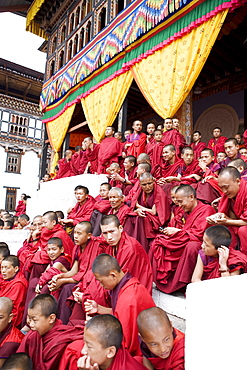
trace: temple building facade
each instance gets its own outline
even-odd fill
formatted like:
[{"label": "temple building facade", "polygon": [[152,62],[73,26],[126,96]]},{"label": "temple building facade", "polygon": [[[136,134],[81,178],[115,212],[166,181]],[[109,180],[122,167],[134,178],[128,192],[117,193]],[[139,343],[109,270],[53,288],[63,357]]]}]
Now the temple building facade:
[{"label": "temple building facade", "polygon": [[246,46],[247,0],[137,0],[133,1],[99,0],[34,0],[28,10],[26,29],[44,38],[40,49],[47,53],[47,61],[44,84],[42,90],[40,101],[48,139],[55,154],[53,164],[63,155],[65,150],[79,145],[83,137],[90,135],[98,142],[103,138],[105,129],[109,124],[122,131],[131,126],[135,119],[143,120],[144,126],[151,121],[159,125],[166,117],[173,116],[180,118],[181,130],[189,145],[192,131],[196,129],[202,131],[202,141],[209,141],[214,127],[221,126],[224,136],[230,137],[246,128],[247,118],[246,106],[247,96]]}]

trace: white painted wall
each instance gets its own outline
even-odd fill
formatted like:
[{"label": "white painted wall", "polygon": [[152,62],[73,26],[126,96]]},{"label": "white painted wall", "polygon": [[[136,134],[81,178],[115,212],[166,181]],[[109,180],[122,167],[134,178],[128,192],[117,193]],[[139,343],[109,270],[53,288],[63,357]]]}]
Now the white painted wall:
[{"label": "white painted wall", "polygon": [[246,317],[247,297],[247,274],[242,275],[215,279],[189,284],[186,295],[186,370],[229,370],[246,369],[246,343],[247,321]]},{"label": "white painted wall", "polygon": [[7,243],[8,246],[10,250],[10,253],[16,255],[18,250],[23,246],[24,239],[25,240],[26,240],[30,232],[29,230],[24,230],[14,229],[12,230],[0,230],[0,241],[3,242]]}]

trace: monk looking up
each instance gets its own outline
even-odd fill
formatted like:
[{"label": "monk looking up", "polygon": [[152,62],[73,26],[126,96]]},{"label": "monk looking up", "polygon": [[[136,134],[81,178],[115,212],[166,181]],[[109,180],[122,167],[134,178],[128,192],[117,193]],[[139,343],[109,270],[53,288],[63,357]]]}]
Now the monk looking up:
[{"label": "monk looking up", "polygon": [[185,370],[184,357],[185,347],[184,338],[184,334],[175,328],[173,328],[169,319],[165,311],[158,307],[153,307],[142,311],[139,315],[137,321],[139,332],[141,337],[141,341],[140,345],[143,356],[143,363],[147,368],[151,370],[155,369],[160,370]]},{"label": "monk looking up", "polygon": [[98,154],[98,166],[97,173],[99,174],[106,173],[106,168],[109,167],[112,162],[118,162],[120,156],[121,156],[122,152],[122,148],[121,144],[117,139],[113,137],[114,133],[114,131],[113,127],[109,126],[108,126],[105,131],[105,137],[100,144],[100,146]]}]

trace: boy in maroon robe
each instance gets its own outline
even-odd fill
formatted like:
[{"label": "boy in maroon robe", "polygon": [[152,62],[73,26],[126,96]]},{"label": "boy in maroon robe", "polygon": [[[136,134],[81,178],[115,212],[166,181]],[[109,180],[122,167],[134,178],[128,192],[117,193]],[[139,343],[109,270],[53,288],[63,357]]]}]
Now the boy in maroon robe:
[{"label": "boy in maroon robe", "polygon": [[73,227],[78,223],[84,221],[89,221],[91,217],[91,215],[93,211],[95,200],[92,196],[89,195],[89,191],[87,187],[79,185],[74,189],[76,199],[77,201],[76,205],[68,212],[67,219],[65,219],[61,220],[63,224],[69,227]]},{"label": "boy in maroon robe", "polygon": [[220,200],[218,208],[218,214],[207,217],[208,222],[213,225],[223,225],[229,228],[232,234],[233,239],[231,245],[235,247],[239,238],[240,244],[240,249],[243,253],[247,254],[247,240],[246,236],[247,228],[247,184],[245,180],[241,179],[240,173],[236,168],[232,167],[225,167],[220,173],[218,179],[218,184],[224,194],[223,195]]},{"label": "boy in maroon robe", "polygon": [[59,167],[59,169],[57,175],[52,180],[57,179],[68,177],[72,176],[71,175],[71,163],[70,163],[72,156],[72,151],[70,150],[66,150],[65,155],[66,156],[58,161]]},{"label": "boy in maroon robe", "polygon": [[213,130],[213,138],[209,140],[208,145],[207,147],[213,150],[215,156],[216,158],[219,152],[224,152],[224,144],[227,139],[226,137],[222,136],[221,137],[222,131],[220,127],[215,127]]},{"label": "boy in maroon robe", "polygon": [[227,157],[222,161],[217,164],[214,169],[214,170],[217,174],[224,168],[233,160],[236,159],[241,158],[246,162],[247,162],[247,158],[239,153],[239,146],[235,138],[230,138],[225,141],[224,146]]},{"label": "boy in maroon robe", "polygon": [[111,181],[113,181],[117,182],[115,186],[116,186],[122,189],[124,195],[127,195],[137,181],[136,170],[136,159],[134,156],[130,155],[124,159],[123,167],[124,165],[124,171],[123,173],[115,172],[115,173],[111,175]]},{"label": "boy in maroon robe", "polygon": [[24,308],[28,283],[27,282],[23,275],[19,270],[19,261],[17,257],[13,255],[4,258],[1,264],[1,276],[2,278],[0,282],[0,297],[9,297],[13,302],[13,324],[18,327],[21,324]]},{"label": "boy in maroon robe", "polygon": [[153,368],[157,370],[185,370],[185,335],[177,329],[172,327],[171,323],[165,311],[158,307],[153,307],[142,311],[139,315],[137,322],[141,340],[140,347],[143,355],[142,362],[148,369]]},{"label": "boy in maroon robe", "polygon": [[232,161],[228,164],[228,166],[236,168],[240,173],[242,180],[243,178],[246,182],[247,180],[247,163],[241,158],[239,158]]},{"label": "boy in maroon robe", "polygon": [[12,312],[13,306],[12,299],[5,297],[0,297],[0,319],[1,317],[0,324],[0,364],[1,368],[6,359],[10,356],[15,353],[19,346],[24,336],[12,323],[13,316]]},{"label": "boy in maroon robe", "polygon": [[185,214],[184,224],[182,228],[168,227],[163,230],[163,234],[157,236],[152,244],[150,251],[150,258],[153,269],[154,279],[158,289],[166,293],[171,293],[186,286],[190,282],[196,263],[198,252],[200,248],[205,229],[210,226],[206,219],[207,216],[214,213],[214,209],[209,205],[204,204],[197,200],[195,191],[190,185],[181,185],[175,192],[177,203],[184,210]]},{"label": "boy in maroon robe", "polygon": [[101,183],[100,188],[99,195],[95,198],[96,202],[94,204],[94,209],[90,219],[90,224],[91,222],[93,230],[92,234],[95,236],[99,236],[101,233],[100,226],[100,222],[103,214],[107,214],[111,208],[111,206],[109,200],[109,192],[111,188],[111,184],[109,183]]},{"label": "boy in maroon robe", "polygon": [[[93,273],[97,281],[106,289],[111,291],[111,308],[102,306],[93,300],[87,300],[84,302],[85,310],[87,315],[102,314],[110,313],[118,318],[122,325],[124,337],[123,346],[129,351],[132,356],[140,354],[139,342],[138,338],[137,317],[141,310],[156,306],[151,296],[145,287],[134,277],[127,271],[123,271],[115,258],[107,254],[101,254],[94,260],[92,268]],[[80,302],[82,301],[82,293],[76,292],[74,294],[75,299]]]},{"label": "boy in maroon robe", "polygon": [[230,247],[231,241],[231,233],[225,226],[219,225],[215,225],[206,230],[203,237],[202,249],[199,251],[196,266],[192,276],[192,282],[194,282],[221,277],[239,275],[241,271],[246,272],[247,268],[247,256],[241,252]]},{"label": "boy in maroon robe", "polygon": [[136,361],[122,345],[123,336],[123,332],[120,321],[114,316],[107,314],[103,314],[94,317],[86,323],[84,334],[84,341],[78,341],[71,344],[67,347],[60,364],[60,370],[87,370],[91,369],[126,370],[145,370],[146,368],[141,364]]},{"label": "boy in maroon robe", "polygon": [[180,158],[179,160],[176,155],[176,148],[171,144],[164,146],[162,152],[162,163],[159,165],[154,166],[152,170],[152,174],[157,180],[157,184],[162,185],[163,185],[172,181],[172,177],[176,175],[178,169],[181,163],[182,163]]},{"label": "boy in maroon robe", "polygon": [[173,144],[176,149],[176,152],[177,156],[180,156],[181,151],[184,146],[186,145],[184,137],[180,134],[178,130],[173,128],[173,123],[172,118],[169,118],[169,117],[164,120],[164,127],[166,131],[164,131],[162,141],[165,145]]},{"label": "boy in maroon robe", "polygon": [[106,173],[106,168],[110,166],[110,164],[114,162],[118,162],[119,158],[122,154],[122,146],[120,142],[115,138],[113,137],[114,133],[114,131],[113,127],[109,126],[108,126],[105,131],[105,137],[100,144],[100,146],[98,154],[98,166],[97,173],[100,174]]},{"label": "boy in maroon robe", "polygon": [[97,173],[98,165],[98,154],[100,146],[100,144],[93,143],[93,139],[90,137],[86,137],[84,140],[84,142],[86,149],[85,153],[86,161],[87,162],[90,173],[93,174]]},{"label": "boy in maroon robe", "polygon": [[206,143],[200,141],[202,136],[200,131],[194,131],[193,136],[193,143],[191,143],[191,147],[194,151],[194,156],[197,161],[200,158],[202,150],[203,150],[207,147]]},{"label": "boy in maroon robe", "polygon": [[19,203],[18,204],[15,210],[15,216],[18,216],[22,214],[25,214],[26,212],[27,195],[24,193],[22,194],[21,195],[21,200],[17,202]]},{"label": "boy in maroon robe", "polygon": [[126,156],[131,155],[137,158],[140,154],[145,152],[146,136],[146,134],[141,132],[142,130],[142,122],[140,121],[134,121],[132,128],[133,128],[133,133],[128,136],[127,135],[125,146]]},{"label": "boy in maroon robe", "polygon": [[150,158],[152,166],[153,167],[157,166],[161,166],[163,162],[162,159],[162,154],[164,146],[164,144],[162,141],[162,131],[160,130],[155,130],[154,135],[154,143],[152,152],[150,154]]}]

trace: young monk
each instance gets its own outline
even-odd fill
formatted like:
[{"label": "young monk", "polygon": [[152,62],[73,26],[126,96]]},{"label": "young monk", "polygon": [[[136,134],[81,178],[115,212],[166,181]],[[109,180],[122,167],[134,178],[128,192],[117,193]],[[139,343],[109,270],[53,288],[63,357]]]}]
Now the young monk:
[{"label": "young monk", "polygon": [[12,312],[13,306],[12,299],[5,297],[0,297],[0,366],[2,366],[6,359],[10,356],[15,353],[19,346],[24,336],[12,323],[13,316]]},{"label": "young monk", "polygon": [[6,243],[2,242],[0,242],[0,265],[4,258],[10,255],[10,251],[8,245]]},{"label": "young monk", "polygon": [[247,266],[247,256],[241,252],[229,247],[231,243],[231,233],[225,226],[217,225],[207,229],[204,234],[202,248],[199,252],[196,266],[192,278],[192,282],[194,282],[221,277],[239,275],[241,271],[246,272]]},{"label": "young monk", "polygon": [[[93,174],[97,173],[98,165],[98,154],[100,146],[100,144],[93,143],[93,139],[90,137],[86,137],[84,140],[84,144],[86,149],[85,154],[86,161],[88,165],[90,173]],[[83,172],[85,171],[81,172],[79,173],[85,173]]]},{"label": "young monk", "polygon": [[116,181],[119,182],[118,187],[122,189],[124,195],[127,195],[137,181],[136,170],[136,159],[134,156],[130,155],[124,159],[124,161],[123,165],[125,170],[123,174],[121,175],[118,173],[112,174],[111,179]]},{"label": "young monk", "polygon": [[142,133],[142,122],[138,120],[133,122],[133,133],[128,136],[127,135],[125,146],[126,156],[131,155],[137,158],[140,154],[145,152],[146,137],[146,133]]},{"label": "young monk", "polygon": [[27,354],[23,353],[16,353],[12,355],[5,361],[5,362],[1,369],[4,370],[33,370],[32,361]]},{"label": "young monk", "polygon": [[111,189],[111,185],[108,183],[101,183],[100,188],[99,195],[95,198],[96,202],[94,204],[94,209],[90,219],[90,224],[91,222],[93,230],[92,234],[95,236],[99,236],[101,233],[100,226],[100,222],[103,215],[103,214],[107,214],[111,208],[111,206],[109,200],[109,192]]},{"label": "young monk", "polygon": [[216,158],[217,162],[218,163],[226,159],[227,156],[225,152],[220,152],[218,153]]},{"label": "young monk", "polygon": [[4,258],[1,264],[1,274],[2,278],[0,282],[0,296],[5,297],[9,297],[13,302],[13,324],[18,327],[21,323],[23,314],[25,301],[26,297],[27,287],[28,284],[22,273],[19,270],[19,261],[17,257],[13,255]]},{"label": "young monk", "polygon": [[241,179],[245,179],[243,180],[247,181],[247,163],[241,158],[239,158],[232,161],[227,166],[234,167],[240,172],[241,178]]},{"label": "young monk", "polygon": [[199,159],[201,155],[202,150],[203,150],[207,147],[206,144],[207,143],[201,142],[201,138],[202,136],[200,131],[194,131],[193,136],[193,143],[191,143],[191,147],[194,151],[194,153],[195,159]]},{"label": "young monk", "polygon": [[143,356],[143,364],[150,370],[156,369],[157,370],[185,370],[184,357],[185,347],[184,338],[184,334],[175,328],[173,328],[169,319],[165,311],[157,307],[153,307],[142,311],[139,315],[137,320],[141,341],[140,345]]},{"label": "young monk", "polygon": [[162,141],[162,131],[160,130],[155,130],[154,135],[154,143],[152,152],[149,154],[150,156],[152,167],[159,165],[162,165],[162,152],[164,147],[164,143]]},{"label": "young monk", "polygon": [[220,127],[215,127],[213,130],[213,138],[209,140],[208,144],[208,148],[212,149],[214,151],[214,155],[216,158],[219,152],[224,152],[224,144],[227,139],[226,137],[222,136],[221,137],[222,131]]},{"label": "young monk", "polygon": [[214,170],[217,174],[224,168],[233,160],[238,158],[242,158],[245,162],[247,162],[247,158],[243,156],[239,153],[239,146],[236,139],[234,138],[230,138],[226,140],[224,144],[224,148],[227,156],[226,159],[219,163],[215,166]]},{"label": "young monk", "polygon": [[172,181],[173,179],[172,177],[176,175],[178,169],[181,163],[181,159],[178,159],[176,155],[176,149],[173,144],[169,144],[165,146],[164,145],[162,152],[162,163],[153,167],[152,172],[153,176],[159,181],[156,182],[160,185],[163,185]]},{"label": "young monk", "polygon": [[29,333],[24,338],[17,352],[24,352],[29,355],[33,362],[34,369],[46,370],[50,369],[55,370],[59,370],[59,363],[63,352],[66,346],[73,341],[81,339],[83,332],[82,328],[63,326],[61,321],[56,318],[57,314],[57,302],[53,296],[44,294],[40,294],[30,302],[28,310],[28,323],[31,329]]},{"label": "young monk", "polygon": [[[88,300],[84,302],[86,312],[89,316],[96,313],[101,314],[111,313],[119,319],[123,328],[124,340],[123,345],[129,351],[132,356],[140,354],[138,337],[137,318],[138,314],[144,309],[155,306],[155,304],[151,296],[145,287],[134,277],[128,272],[123,271],[115,258],[107,254],[100,254],[93,262],[92,270],[95,277],[105,289],[111,290],[111,308],[101,306],[93,300]],[[77,301],[82,301],[82,293],[75,291],[74,296]]]},{"label": "young monk", "polygon": [[164,131],[162,140],[165,146],[166,145],[171,144],[175,146],[176,150],[176,154],[179,156],[183,147],[186,145],[184,137],[180,134],[178,130],[173,128],[173,123],[172,118],[168,117],[164,120],[164,125],[165,131]]}]

